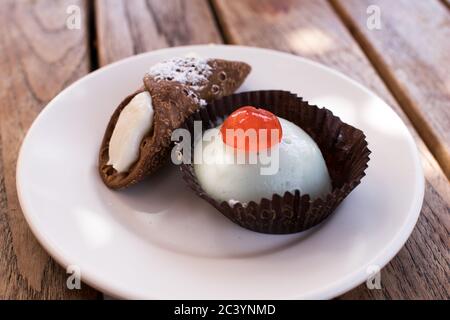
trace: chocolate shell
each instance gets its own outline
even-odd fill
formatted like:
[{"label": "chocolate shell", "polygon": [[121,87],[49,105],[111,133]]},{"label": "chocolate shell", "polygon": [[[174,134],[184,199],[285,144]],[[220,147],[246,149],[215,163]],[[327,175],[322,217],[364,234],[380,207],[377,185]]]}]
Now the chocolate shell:
[{"label": "chocolate shell", "polygon": [[299,190],[288,190],[283,194],[273,194],[270,199],[263,199],[259,202],[237,203],[219,202],[209,196],[202,188],[197,178],[192,164],[180,164],[183,178],[194,192],[213,206],[232,221],[243,227],[257,232],[275,234],[285,234],[303,231],[318,224],[327,218],[359,183],[364,176],[368,165],[370,151],[367,146],[364,133],[360,130],[343,122],[330,111],[310,104],[294,94],[284,91],[255,91],[236,94],[214,101],[209,105],[198,110],[188,118],[182,127],[190,131],[192,138],[192,149],[195,140],[194,133],[194,121],[202,121],[203,131],[220,125],[225,118],[235,110],[243,106],[250,105],[266,109],[278,116],[290,121],[302,128],[312,137],[319,147],[325,160],[332,182],[332,191],[323,198],[311,200],[309,194],[301,194]]},{"label": "chocolate shell", "polygon": [[[108,123],[100,149],[99,160],[99,172],[102,179],[107,186],[113,189],[125,188],[140,181],[160,168],[170,156],[172,143],[171,138],[172,132],[183,124],[187,117],[201,106],[215,99],[231,94],[239,88],[249,73],[251,68],[247,63],[217,59],[210,59],[206,61],[209,66],[208,71],[199,83],[191,83],[184,81],[178,81],[172,77],[170,72],[162,74],[146,74],[143,80],[144,86],[124,99],[116,109]],[[120,114],[123,109],[135,95],[147,90],[151,95],[154,112],[152,129],[141,141],[139,157],[127,172],[118,172],[108,163],[109,157],[109,143]],[[195,72],[193,64],[180,67],[187,67],[180,71],[187,71],[190,67]],[[176,58],[187,63],[191,61],[187,58]]]}]

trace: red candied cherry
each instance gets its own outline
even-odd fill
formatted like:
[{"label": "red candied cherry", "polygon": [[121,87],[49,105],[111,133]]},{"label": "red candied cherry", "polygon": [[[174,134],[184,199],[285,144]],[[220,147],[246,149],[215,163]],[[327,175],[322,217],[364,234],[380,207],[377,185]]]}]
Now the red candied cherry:
[{"label": "red candied cherry", "polygon": [[224,122],[220,130],[222,135],[223,142],[233,148],[248,151],[260,151],[271,147],[279,143],[282,137],[282,127],[277,117],[272,113],[266,110],[250,106],[244,106],[233,112]]}]

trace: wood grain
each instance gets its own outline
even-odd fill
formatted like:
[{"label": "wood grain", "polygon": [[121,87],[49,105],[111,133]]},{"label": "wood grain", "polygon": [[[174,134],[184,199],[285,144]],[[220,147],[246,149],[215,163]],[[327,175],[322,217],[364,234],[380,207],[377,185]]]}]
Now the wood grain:
[{"label": "wood grain", "polygon": [[411,123],[385,85],[359,46],[328,2],[321,0],[249,0],[241,1],[213,0],[213,4],[219,18],[228,42],[276,49],[289,52],[318,61],[340,71],[370,88],[392,106],[411,130],[419,148],[426,178],[426,187],[424,203],[418,223],[412,235],[398,255],[382,270],[382,290],[368,290],[364,284],[342,296],[343,299],[362,298],[367,299],[450,298],[449,276],[450,272],[449,241],[450,219],[449,221],[450,189],[448,181],[435,159],[415,131]]},{"label": "wood grain", "polygon": [[132,1],[120,0],[97,0],[96,5],[96,21],[97,29],[99,61],[102,66],[112,62],[135,54],[166,47],[192,44],[221,43],[222,40],[209,6],[207,0],[136,0]]},{"label": "wood grain", "polygon": [[42,108],[52,97],[71,82],[89,71],[89,61],[87,37],[85,24],[81,30],[70,30],[66,28],[66,8],[71,4],[77,4],[82,10],[82,21],[86,22],[86,5],[84,1],[51,1],[47,0],[37,1],[24,1],[2,0],[0,4],[0,20],[2,24],[0,31],[0,66],[2,73],[0,80],[0,256],[0,299],[28,299],[97,298],[97,292],[83,284],[81,290],[67,290],[66,285],[66,272],[54,262],[42,248],[32,234],[25,221],[18,202],[15,181],[15,168],[20,144],[31,123]]},{"label": "wood grain", "polygon": [[[344,0],[333,0],[334,5],[378,71],[393,93],[423,139],[442,167],[448,178],[450,178],[450,17],[448,9],[440,0],[420,1],[400,0],[396,1],[382,0]],[[369,5],[377,5],[380,11],[381,30],[370,30],[367,26],[367,15],[366,11]]]}]

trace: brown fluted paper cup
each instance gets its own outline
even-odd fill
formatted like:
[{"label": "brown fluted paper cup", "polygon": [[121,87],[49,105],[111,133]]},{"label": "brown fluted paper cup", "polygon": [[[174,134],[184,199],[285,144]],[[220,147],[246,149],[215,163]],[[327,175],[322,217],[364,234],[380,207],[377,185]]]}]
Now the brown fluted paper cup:
[{"label": "brown fluted paper cup", "polygon": [[[231,95],[215,101],[191,115],[183,125],[194,137],[194,121],[202,121],[203,130],[215,127],[221,124],[226,117],[240,107],[250,105],[268,110],[276,115],[292,122],[300,127],[314,139],[323,154],[332,182],[332,191],[324,197],[312,200],[308,194],[301,194],[299,190],[287,191],[283,194],[273,194],[270,199],[263,199],[259,202],[251,202],[247,204],[237,203],[232,206],[227,202],[219,202],[209,196],[201,187],[196,177],[192,164],[182,164],[181,169],[184,179],[197,195],[207,201],[229,219],[243,227],[257,232],[275,234],[285,234],[303,231],[317,225],[328,217],[354,188],[358,185],[365,174],[370,152],[367,146],[364,133],[360,130],[343,122],[330,111],[310,104],[294,94],[284,91],[252,91]],[[195,140],[192,138],[192,148]]]}]

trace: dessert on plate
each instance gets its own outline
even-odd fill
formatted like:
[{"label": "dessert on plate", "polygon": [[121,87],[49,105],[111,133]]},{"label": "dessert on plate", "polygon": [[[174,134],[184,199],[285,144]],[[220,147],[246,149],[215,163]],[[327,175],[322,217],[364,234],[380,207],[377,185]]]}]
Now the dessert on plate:
[{"label": "dessert on plate", "polygon": [[[180,164],[184,179],[197,195],[206,200],[232,221],[253,231],[277,234],[298,232],[311,228],[327,218],[341,202],[360,182],[365,173],[370,154],[363,132],[343,122],[326,109],[311,105],[296,95],[285,91],[257,91],[232,94],[241,85],[251,70],[249,65],[243,62],[191,57],[171,59],[154,65],[144,77],[142,87],[124,99],[113,113],[105,132],[99,155],[99,172],[105,184],[112,189],[124,188],[136,183],[160,168],[170,156],[173,144],[171,137],[174,129],[186,128],[193,138],[189,144],[188,161]],[[195,121],[201,121],[200,135],[195,129]]]},{"label": "dessert on plate", "polygon": [[171,150],[171,135],[174,130],[182,125],[186,118],[199,108],[214,100],[233,93],[243,82],[251,70],[250,66],[243,62],[214,59],[206,59],[195,57],[180,57],[161,62],[153,66],[144,77],[142,87],[125,98],[116,109],[108,123],[100,149],[99,162],[99,172],[102,179],[107,186],[114,189],[124,188],[136,183],[157,170],[167,160]]},{"label": "dessert on plate", "polygon": [[253,231],[276,234],[300,232],[316,225],[327,218],[341,202],[360,182],[365,173],[370,154],[363,132],[343,122],[326,109],[311,105],[294,94],[284,91],[256,91],[237,94],[214,101],[191,115],[183,126],[195,136],[194,121],[201,121],[206,130],[192,140],[192,161],[181,165],[184,179],[197,195],[209,202],[232,221]]}]

